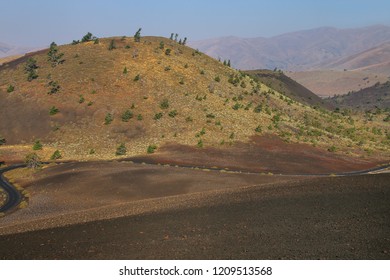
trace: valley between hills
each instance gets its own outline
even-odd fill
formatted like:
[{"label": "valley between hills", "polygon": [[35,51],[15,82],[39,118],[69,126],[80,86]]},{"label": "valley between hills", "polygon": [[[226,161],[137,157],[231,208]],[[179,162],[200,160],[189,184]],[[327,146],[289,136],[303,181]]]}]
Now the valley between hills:
[{"label": "valley between hills", "polygon": [[[388,167],[390,155],[389,111],[386,106],[368,108],[356,101],[322,99],[280,71],[263,70],[239,71],[230,66],[230,62],[216,60],[198,50],[186,46],[186,38],[141,37],[139,33],[132,37],[97,38],[89,33],[79,41],[59,46],[54,43],[47,49],[27,54],[0,65],[0,168],[21,164],[20,168],[4,172],[1,182],[13,186],[19,194],[16,205],[0,213],[0,259],[388,259],[390,252],[389,204],[390,196]],[[0,206],[6,205],[11,195],[0,187]]]}]

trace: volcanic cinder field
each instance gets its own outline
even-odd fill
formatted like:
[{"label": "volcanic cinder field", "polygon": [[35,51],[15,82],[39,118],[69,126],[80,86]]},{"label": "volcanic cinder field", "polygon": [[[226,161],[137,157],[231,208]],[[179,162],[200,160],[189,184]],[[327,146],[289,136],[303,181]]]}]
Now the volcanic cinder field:
[{"label": "volcanic cinder field", "polygon": [[[0,68],[0,259],[390,259],[390,175],[389,171],[390,145],[389,111],[384,108],[354,111],[340,101],[337,108],[279,71],[262,70],[242,72],[230,66],[230,62],[221,62],[185,45],[186,39],[155,37],[125,37],[97,38],[89,33],[80,40],[61,47],[52,42],[49,48],[5,62]],[[386,84],[377,87],[387,91]]]},{"label": "volcanic cinder field", "polygon": [[[176,160],[168,161],[164,152],[148,157],[122,161],[71,163],[52,165],[35,174],[15,181],[29,191],[29,206],[2,218],[0,222],[0,256],[4,259],[389,259],[390,231],[389,223],[390,215],[390,173],[340,176],[328,175],[314,175],[315,168],[306,168],[307,162],[295,163],[284,171],[291,175],[279,175],[266,172],[256,172],[257,165],[242,166],[243,155],[237,147],[236,155],[228,167],[208,166],[190,167],[187,162],[193,157],[195,163],[220,163],[220,155],[214,155],[211,150],[198,154],[181,151]],[[284,151],[282,146],[273,145],[279,155],[288,154],[292,157],[305,157],[298,149]],[[336,158],[327,158],[340,170],[351,171],[351,164]],[[173,159],[180,147],[168,147]],[[278,167],[270,160],[268,169],[276,171]],[[11,171],[9,177],[15,177],[20,171]],[[322,170],[330,171],[323,159]],[[312,150],[313,161],[319,159]],[[298,171],[307,175],[292,175]],[[231,149],[225,156],[233,156]],[[367,162],[359,167],[370,167]],[[267,139],[257,145],[268,143]],[[166,164],[155,164],[157,160]]]}]

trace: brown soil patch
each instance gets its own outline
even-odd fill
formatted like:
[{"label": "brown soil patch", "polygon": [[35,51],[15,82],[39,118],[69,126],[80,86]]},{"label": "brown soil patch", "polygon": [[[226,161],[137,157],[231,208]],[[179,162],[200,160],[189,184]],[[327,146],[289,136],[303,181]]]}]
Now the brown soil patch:
[{"label": "brown soil patch", "polygon": [[84,211],[89,209],[117,205],[123,203],[148,200],[152,199],[212,191],[216,191],[275,182],[287,181],[292,178],[271,176],[256,174],[222,173],[218,171],[197,170],[193,169],[135,164],[127,162],[86,162],[82,163],[70,163],[49,167],[36,174],[27,176],[24,180],[16,180],[13,174],[14,181],[27,190],[30,195],[28,208],[20,210],[0,220],[0,230],[6,226],[19,224],[36,220]]},{"label": "brown soil patch", "polygon": [[159,149],[159,153],[140,157],[133,157],[132,160],[168,164],[214,167],[243,170],[254,172],[271,172],[277,174],[325,174],[367,169],[376,166],[375,162],[361,159],[345,157],[305,144],[291,143],[287,144],[278,137],[271,135],[264,136],[254,136],[249,143],[245,143],[239,142],[227,148],[197,148],[183,145],[171,144],[164,146]]},{"label": "brown soil patch", "polygon": [[[189,195],[172,197],[172,203],[184,200],[185,205],[173,209],[133,215],[25,233],[0,236],[0,258],[7,259],[390,259],[390,201],[389,174],[344,177],[323,177],[298,182],[277,184],[266,187],[251,187],[232,192],[222,192],[206,195],[191,194],[195,200],[185,200]],[[105,211],[95,211],[96,216],[105,215],[114,209],[101,209]],[[145,205],[164,203],[165,199],[150,202],[145,201]],[[125,212],[133,204],[127,204],[117,208]]]}]

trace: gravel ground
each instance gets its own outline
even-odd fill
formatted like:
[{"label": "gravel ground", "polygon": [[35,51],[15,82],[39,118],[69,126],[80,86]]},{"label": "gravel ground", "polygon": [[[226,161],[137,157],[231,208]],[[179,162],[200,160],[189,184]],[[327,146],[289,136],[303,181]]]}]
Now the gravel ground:
[{"label": "gravel ground", "polygon": [[5,202],[7,198],[7,197],[4,191],[0,188],[0,206],[2,206]]},{"label": "gravel ground", "polygon": [[390,259],[390,174],[385,174],[342,177],[321,177],[304,180],[265,184],[267,185],[186,194],[118,204],[64,216],[57,220],[68,220],[68,225],[62,224],[54,219],[45,221],[57,227],[0,236],[0,258],[5,259]]}]

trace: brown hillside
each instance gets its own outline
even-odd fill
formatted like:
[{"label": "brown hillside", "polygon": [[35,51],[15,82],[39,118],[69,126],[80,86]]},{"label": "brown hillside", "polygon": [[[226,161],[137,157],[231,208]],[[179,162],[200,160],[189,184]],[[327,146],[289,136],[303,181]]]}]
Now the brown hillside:
[{"label": "brown hillside", "polygon": [[[364,149],[371,153],[380,148],[382,157],[389,150],[386,135],[372,137],[371,132],[363,129],[363,123],[356,118],[310,108],[197,51],[171,40],[155,37],[143,37],[139,43],[132,38],[116,38],[99,39],[97,45],[92,41],[75,45],[58,46],[58,53],[64,53],[64,62],[54,67],[48,59],[48,50],[30,54],[0,67],[0,135],[6,139],[6,145],[0,148],[2,155],[13,157],[16,150],[22,157],[31,150],[33,141],[40,139],[44,149],[37,152],[46,159],[57,149],[61,151],[63,159],[106,159],[115,158],[115,151],[120,143],[126,144],[127,152],[125,156],[145,154],[149,146],[157,145],[157,149],[168,142],[200,148],[205,147],[229,148],[236,141],[246,142],[254,135],[273,134],[292,142],[308,142],[325,150],[342,151],[359,155]],[[28,58],[34,58],[38,67],[35,71],[38,77],[29,81],[25,69]],[[379,121],[369,124],[385,130],[387,124]],[[108,50],[112,42],[116,48]]]},{"label": "brown hillside", "polygon": [[282,71],[260,70],[251,70],[246,72],[254,78],[270,87],[287,96],[304,104],[311,106],[316,106],[321,107],[327,109],[334,109],[332,105],[327,102],[319,97],[317,95],[294,80],[285,75]]},{"label": "brown hillside", "polygon": [[286,72],[286,75],[295,80],[316,94],[321,97],[327,97],[329,96],[346,94],[351,91],[357,91],[374,85],[378,82],[383,83],[388,80],[388,75],[376,74],[358,70],[354,71],[319,70],[317,71],[291,72]]},{"label": "brown hillside", "polygon": [[390,72],[390,41],[380,45],[360,53],[341,59],[328,65],[327,68],[344,70],[342,69],[355,70],[364,70],[368,72],[377,74],[381,74],[389,76]]},{"label": "brown hillside", "polygon": [[[383,84],[379,83],[371,87],[355,92],[351,92],[346,95],[339,96],[335,96],[327,100],[333,103],[335,107],[344,108],[348,108],[361,111],[381,109],[385,110],[390,111],[390,81]],[[389,117],[386,118],[389,119]]]}]

